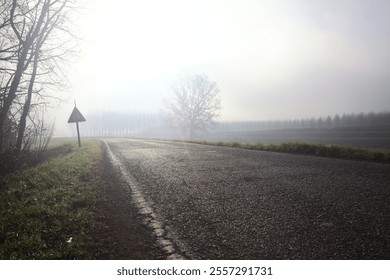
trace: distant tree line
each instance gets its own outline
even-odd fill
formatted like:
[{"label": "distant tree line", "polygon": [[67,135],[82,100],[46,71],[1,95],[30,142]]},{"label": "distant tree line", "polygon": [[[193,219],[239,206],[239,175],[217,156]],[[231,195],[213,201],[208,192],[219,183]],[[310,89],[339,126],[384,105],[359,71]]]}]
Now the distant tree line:
[{"label": "distant tree line", "polygon": [[[107,112],[99,114],[88,115],[87,122],[81,124],[81,132],[83,136],[99,137],[100,136],[116,136],[153,137],[164,137],[168,138],[177,137],[185,137],[171,122],[168,116],[162,112],[154,114],[138,113],[116,113]],[[239,131],[251,131],[275,129],[330,129],[342,127],[346,128],[355,127],[363,127],[385,126],[390,130],[390,112],[381,112],[377,113],[371,112],[372,113],[349,114],[337,115],[324,117],[300,119],[286,120],[254,121],[237,121],[227,122],[221,121],[216,123],[213,129],[220,132]]]},{"label": "distant tree line", "polygon": [[256,130],[279,129],[329,129],[341,127],[350,128],[350,127],[373,126],[390,126],[390,112],[381,112],[377,113],[371,112],[370,113],[346,114],[323,117],[299,119],[281,120],[257,121],[243,121],[223,122],[219,122],[216,128],[219,131],[251,131]]},{"label": "distant tree line", "polygon": [[92,137],[109,136],[113,136],[118,137],[123,136],[146,137],[162,137],[164,136],[169,137],[174,135],[173,129],[169,124],[167,117],[161,113],[128,113],[106,112],[87,116],[87,121],[80,124],[80,133],[84,136]]}]

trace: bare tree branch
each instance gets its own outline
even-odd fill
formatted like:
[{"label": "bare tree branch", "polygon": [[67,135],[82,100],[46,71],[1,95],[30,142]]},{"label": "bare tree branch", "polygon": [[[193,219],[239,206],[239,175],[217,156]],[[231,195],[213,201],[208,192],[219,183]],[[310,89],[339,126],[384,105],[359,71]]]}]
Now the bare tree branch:
[{"label": "bare tree branch", "polygon": [[47,95],[45,89],[63,86],[63,80],[66,76],[62,68],[72,50],[68,42],[71,32],[67,27],[69,12],[74,8],[67,4],[73,4],[72,0],[1,0],[0,4],[4,3],[6,5],[0,5],[0,91],[0,153],[2,152],[4,131],[9,122],[13,122],[18,131],[16,145],[17,151],[22,151],[25,144],[24,137],[29,130],[28,123],[34,128],[38,124],[33,122],[34,116],[42,116],[45,107],[48,103],[48,98],[60,100],[60,97]]}]

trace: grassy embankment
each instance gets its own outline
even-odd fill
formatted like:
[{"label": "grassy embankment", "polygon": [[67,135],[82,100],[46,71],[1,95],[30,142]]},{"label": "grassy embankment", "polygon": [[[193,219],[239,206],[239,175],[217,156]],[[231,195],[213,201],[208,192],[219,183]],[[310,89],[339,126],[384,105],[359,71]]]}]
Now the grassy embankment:
[{"label": "grassy embankment", "polygon": [[123,187],[117,170],[113,167],[104,150],[101,141],[85,141],[80,149],[74,144],[59,144],[49,149],[44,162],[37,166],[13,173],[0,178],[0,259],[159,259],[163,257],[154,237],[150,235],[149,229],[142,224],[136,209],[132,205],[127,190]]},{"label": "grassy embankment", "polygon": [[194,141],[190,140],[185,142],[195,143],[199,144],[219,146],[256,150],[287,153],[296,154],[317,156],[334,158],[369,161],[385,163],[390,163],[390,151],[380,151],[354,147],[333,145],[317,144],[298,142],[286,142],[279,144],[263,144],[259,143],[255,144],[251,144],[236,142],[226,142]]},{"label": "grassy embankment", "polygon": [[0,259],[46,259],[69,258],[82,258],[93,245],[89,236],[90,232],[95,230],[94,213],[95,208],[101,198],[96,186],[98,178],[94,175],[94,170],[101,156],[101,151],[98,141],[77,149],[68,143],[69,152],[64,155],[51,159],[39,166],[31,168],[5,176],[2,180],[0,192]]},{"label": "grassy embankment", "polygon": [[40,165],[17,172],[0,178],[0,259],[103,259],[146,258],[145,251],[152,250],[141,243],[149,242],[142,232],[142,228],[135,226],[136,217],[126,197],[112,173],[107,176],[107,172],[110,168],[109,161],[102,161],[105,156],[101,141],[88,141],[80,148],[70,144],[64,145],[63,153],[56,155]]}]

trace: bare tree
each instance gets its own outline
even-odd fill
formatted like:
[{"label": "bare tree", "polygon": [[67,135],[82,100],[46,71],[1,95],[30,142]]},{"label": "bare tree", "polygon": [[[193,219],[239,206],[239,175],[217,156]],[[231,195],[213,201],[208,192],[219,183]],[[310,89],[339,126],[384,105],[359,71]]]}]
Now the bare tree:
[{"label": "bare tree", "polygon": [[73,10],[72,0],[0,0],[3,5],[0,11],[0,47],[0,70],[1,74],[0,95],[0,152],[4,132],[7,131],[6,125],[12,117],[17,125],[17,138],[14,144],[17,152],[21,151],[29,118],[30,124],[34,126],[34,122],[30,115],[33,109],[46,103],[44,94],[43,85],[59,84],[52,75],[57,73],[59,62],[70,52],[65,41],[70,33],[67,25],[69,13]]},{"label": "bare tree", "polygon": [[179,128],[189,134],[190,138],[194,137],[196,132],[204,130],[215,124],[216,119],[218,118],[221,107],[221,101],[219,95],[219,90],[216,82],[210,81],[206,75],[195,75],[186,78],[180,81],[172,87],[174,94],[173,99],[166,104],[167,112],[172,123]]}]

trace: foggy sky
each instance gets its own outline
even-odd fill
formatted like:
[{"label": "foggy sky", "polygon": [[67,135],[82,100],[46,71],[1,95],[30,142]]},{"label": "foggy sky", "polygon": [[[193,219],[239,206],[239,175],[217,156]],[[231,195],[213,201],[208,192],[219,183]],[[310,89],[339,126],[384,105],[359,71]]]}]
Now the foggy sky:
[{"label": "foggy sky", "polygon": [[117,0],[90,1],[77,20],[82,39],[80,58],[68,67],[70,88],[66,93],[70,100],[55,109],[57,130],[56,135],[66,134],[70,127],[66,122],[73,107],[73,99],[77,100],[78,106],[88,120],[88,114],[103,111],[136,112],[156,112],[162,107],[162,100],[169,98],[171,86],[177,79],[190,74],[204,73],[217,82],[221,90],[222,108],[221,120],[259,120],[316,117],[344,113],[390,110],[390,1],[384,0],[305,0],[278,1],[250,0],[231,1],[201,0],[153,0],[139,1]]}]

